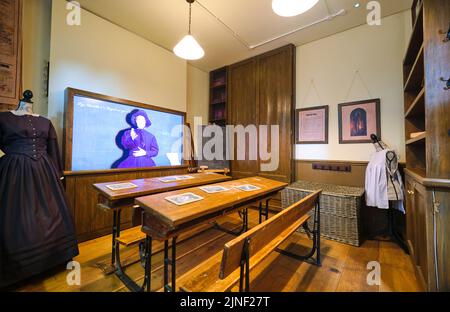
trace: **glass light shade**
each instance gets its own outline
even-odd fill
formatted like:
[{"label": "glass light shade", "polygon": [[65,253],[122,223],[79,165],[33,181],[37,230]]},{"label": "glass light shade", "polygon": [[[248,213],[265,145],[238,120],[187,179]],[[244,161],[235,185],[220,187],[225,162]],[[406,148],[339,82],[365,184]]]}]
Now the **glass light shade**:
[{"label": "glass light shade", "polygon": [[274,12],[278,15],[285,17],[289,17],[298,15],[303,13],[309,10],[315,6],[320,0],[272,0],[272,7]]},{"label": "glass light shade", "polygon": [[173,51],[178,57],[188,60],[197,60],[202,58],[205,54],[204,50],[202,48],[192,35],[187,34],[174,48]]}]

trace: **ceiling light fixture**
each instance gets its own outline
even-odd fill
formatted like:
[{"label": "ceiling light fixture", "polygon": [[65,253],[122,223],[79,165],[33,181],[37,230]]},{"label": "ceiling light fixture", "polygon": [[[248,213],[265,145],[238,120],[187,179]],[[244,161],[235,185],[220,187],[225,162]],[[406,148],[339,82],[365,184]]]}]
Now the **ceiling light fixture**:
[{"label": "ceiling light fixture", "polygon": [[354,6],[356,8],[358,8],[362,5],[359,3],[355,3]]},{"label": "ceiling light fixture", "polygon": [[196,40],[191,34],[191,26],[192,8],[192,4],[196,0],[186,0],[189,4],[189,27],[188,34],[174,47],[173,52],[179,57],[188,60],[197,60],[202,58],[205,54],[203,49]]},{"label": "ceiling light fixture", "polygon": [[285,17],[290,17],[299,15],[309,10],[315,6],[320,0],[272,0],[272,6],[273,10],[277,15]]}]

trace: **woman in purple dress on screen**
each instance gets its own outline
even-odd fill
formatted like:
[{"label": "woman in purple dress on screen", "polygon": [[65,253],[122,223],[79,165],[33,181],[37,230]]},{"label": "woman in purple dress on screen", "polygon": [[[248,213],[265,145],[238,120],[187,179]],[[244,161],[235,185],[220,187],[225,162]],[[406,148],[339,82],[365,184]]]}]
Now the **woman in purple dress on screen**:
[{"label": "woman in purple dress on screen", "polygon": [[132,127],[130,130],[124,131],[120,139],[120,143],[123,149],[127,151],[128,156],[118,164],[117,168],[133,168],[154,167],[156,165],[152,158],[158,155],[159,149],[157,141],[154,135],[144,129],[151,126],[151,122],[144,110],[137,110],[132,113],[130,120]]}]

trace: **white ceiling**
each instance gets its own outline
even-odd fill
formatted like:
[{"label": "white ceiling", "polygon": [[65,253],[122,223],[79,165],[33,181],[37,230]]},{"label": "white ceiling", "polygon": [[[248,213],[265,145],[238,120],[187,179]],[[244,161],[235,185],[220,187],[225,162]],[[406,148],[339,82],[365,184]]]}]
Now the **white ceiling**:
[{"label": "white ceiling", "polygon": [[[192,33],[197,40],[204,49],[206,54],[202,60],[190,62],[194,66],[203,70],[208,71],[227,65],[290,43],[300,45],[332,35],[365,23],[367,14],[366,5],[370,0],[322,0],[311,10],[299,16],[287,18],[276,15],[271,9],[271,0],[199,0],[200,3],[193,3],[192,22]],[[131,31],[170,51],[187,32],[188,20],[188,4],[183,0],[78,0],[83,7],[89,11]],[[251,46],[314,22],[342,9],[348,10],[346,15],[318,24],[254,49],[250,49],[234,37],[230,29]],[[411,7],[412,0],[377,0],[381,3],[382,16],[388,16],[405,10]],[[202,7],[206,8],[227,25],[228,29]],[[361,3],[361,7],[357,9],[352,6],[357,2]]]}]

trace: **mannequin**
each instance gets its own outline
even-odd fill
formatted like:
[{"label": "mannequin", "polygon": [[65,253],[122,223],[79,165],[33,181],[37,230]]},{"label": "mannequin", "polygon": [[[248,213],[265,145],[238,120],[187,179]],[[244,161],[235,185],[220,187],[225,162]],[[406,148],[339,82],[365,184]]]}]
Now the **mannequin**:
[{"label": "mannequin", "polygon": [[32,102],[33,95],[32,91],[28,90],[23,93],[24,98],[20,100],[20,101],[18,106],[16,110],[10,112],[18,116],[29,115],[31,115],[36,117],[40,116],[38,115],[33,113],[33,100]]},{"label": "mannequin", "polygon": [[0,148],[5,154],[0,160],[0,288],[10,287],[20,281],[60,265],[65,264],[78,254],[78,249],[73,221],[69,210],[64,188],[60,180],[63,174],[56,133],[51,121],[33,113],[32,91],[26,90],[15,111],[0,112]]}]

